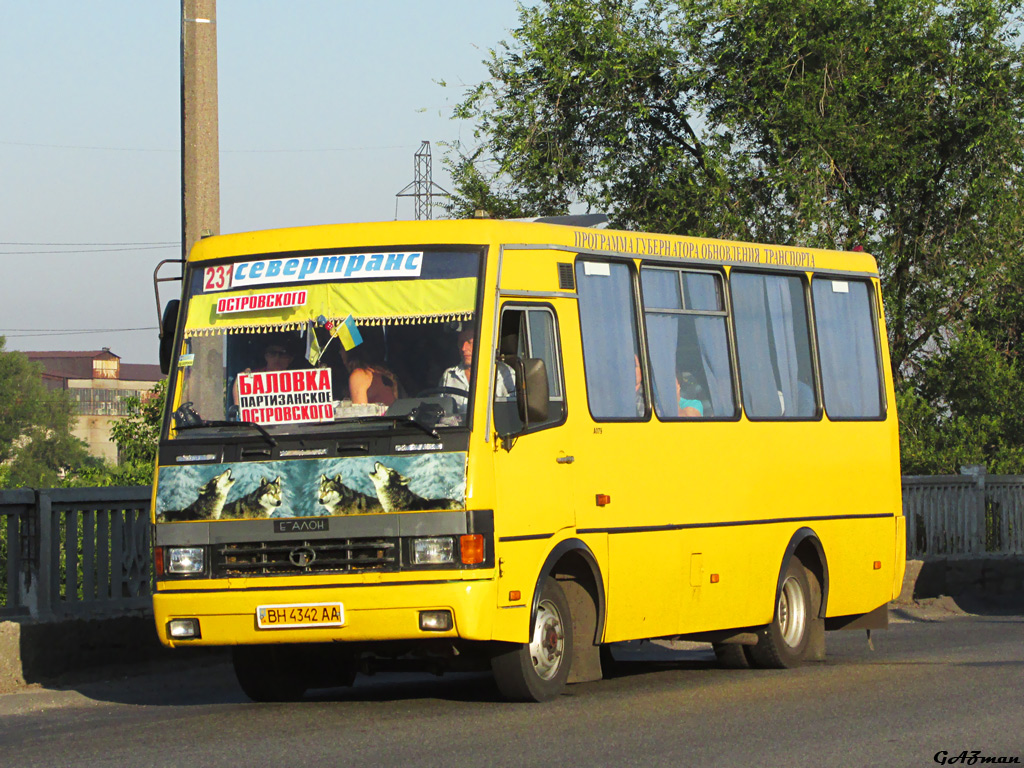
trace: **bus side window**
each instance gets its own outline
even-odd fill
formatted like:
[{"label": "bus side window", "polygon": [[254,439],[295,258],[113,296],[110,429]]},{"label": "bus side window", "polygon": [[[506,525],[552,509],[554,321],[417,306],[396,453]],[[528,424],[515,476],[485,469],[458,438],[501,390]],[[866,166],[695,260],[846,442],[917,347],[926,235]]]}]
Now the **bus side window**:
[{"label": "bus side window", "polygon": [[755,419],[807,419],[816,417],[817,407],[812,384],[813,374],[807,307],[804,282],[800,277],[747,273],[733,270],[730,281],[732,292],[742,397],[747,417]]},{"label": "bus side window", "polygon": [[[548,415],[543,422],[529,424],[530,430],[546,428],[562,422],[566,413],[556,319],[554,313],[548,308],[512,307],[503,309],[499,337],[499,358],[539,359],[543,361],[547,376],[548,390]],[[496,431],[500,434],[515,434],[523,430],[523,423],[519,416],[514,388],[515,384],[515,375],[508,364],[499,359],[496,363],[494,417]]]},{"label": "bus side window", "polygon": [[836,280],[816,276],[812,283],[816,330],[824,394],[824,406],[829,419],[884,418],[877,335],[869,284],[859,280]]},{"label": "bus side window", "polygon": [[641,268],[641,280],[655,412],[661,420],[727,418],[735,415],[735,404],[724,301],[720,274],[655,266]]},{"label": "bus side window", "polygon": [[598,420],[643,420],[647,418],[647,399],[642,379],[637,373],[640,367],[640,353],[633,282],[630,267],[623,263],[593,262],[580,259],[576,264],[576,277],[587,394],[591,415]]}]

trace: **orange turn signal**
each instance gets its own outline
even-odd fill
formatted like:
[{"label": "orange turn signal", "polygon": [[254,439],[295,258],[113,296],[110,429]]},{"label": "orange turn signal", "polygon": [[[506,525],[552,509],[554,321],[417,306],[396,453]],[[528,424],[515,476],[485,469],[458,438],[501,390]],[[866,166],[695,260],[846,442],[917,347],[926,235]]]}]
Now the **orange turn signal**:
[{"label": "orange turn signal", "polygon": [[460,536],[461,563],[468,565],[479,564],[484,561],[484,538],[482,534],[468,534]]},{"label": "orange turn signal", "polygon": [[611,503],[610,495],[606,494],[596,494],[596,505],[600,507],[606,506]]},{"label": "orange turn signal", "polygon": [[521,592],[518,590],[513,590],[509,592],[508,598],[510,602],[518,602],[521,598]]},{"label": "orange turn signal", "polygon": [[710,576],[710,583],[715,584],[719,583],[719,574],[713,572]]},{"label": "orange turn signal", "polygon": [[882,566],[882,565],[881,561],[874,561],[873,565],[873,569],[876,570],[880,570]]}]

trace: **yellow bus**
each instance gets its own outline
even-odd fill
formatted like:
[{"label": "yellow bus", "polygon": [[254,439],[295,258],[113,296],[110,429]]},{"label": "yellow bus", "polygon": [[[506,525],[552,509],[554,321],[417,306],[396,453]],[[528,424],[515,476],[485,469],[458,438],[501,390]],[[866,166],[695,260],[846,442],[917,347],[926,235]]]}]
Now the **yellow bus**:
[{"label": "yellow bus", "polygon": [[905,561],[896,414],[876,262],[865,254],[597,229],[560,223],[471,220],[322,226],[210,237],[195,245],[184,268],[182,299],[164,312],[161,358],[171,377],[153,501],[156,627],[167,646],[230,645],[243,691],[256,700],[295,699],[311,688],[351,684],[357,672],[417,659],[430,666],[488,666],[505,698],[541,701],[557,696],[567,683],[600,679],[608,643],[646,638],[678,638],[710,643],[725,666],[788,667],[825,657],[825,630],[886,627],[888,602],[900,591]]}]

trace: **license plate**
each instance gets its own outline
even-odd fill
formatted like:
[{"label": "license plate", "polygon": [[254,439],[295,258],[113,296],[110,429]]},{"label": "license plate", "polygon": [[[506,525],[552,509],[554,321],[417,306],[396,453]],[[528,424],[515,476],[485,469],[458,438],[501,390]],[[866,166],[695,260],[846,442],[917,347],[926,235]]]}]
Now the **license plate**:
[{"label": "license plate", "polygon": [[342,603],[313,603],[309,604],[266,605],[257,607],[256,614],[257,626],[261,629],[275,629],[344,626],[344,609]]}]

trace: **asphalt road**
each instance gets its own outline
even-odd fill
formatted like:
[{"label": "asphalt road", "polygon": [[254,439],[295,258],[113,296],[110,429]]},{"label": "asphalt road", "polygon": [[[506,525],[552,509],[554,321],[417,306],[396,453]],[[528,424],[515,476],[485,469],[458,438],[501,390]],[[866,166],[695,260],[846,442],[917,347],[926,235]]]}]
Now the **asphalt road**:
[{"label": "asphalt road", "polygon": [[255,766],[266,765],[455,766],[554,765],[587,766],[930,766],[941,753],[1024,759],[1024,616],[978,615],[924,621],[899,619],[885,632],[874,632],[871,651],[863,631],[828,635],[828,661],[789,671],[734,671],[717,669],[709,648],[669,649],[656,644],[618,647],[621,671],[613,679],[570,687],[557,701],[540,705],[503,703],[488,677],[479,675],[426,676],[386,675],[360,679],[354,688],[316,692],[303,703],[253,705],[238,690],[229,665],[211,660],[196,666],[178,664],[117,679],[85,681],[63,689],[30,689],[0,697],[0,766]]}]

